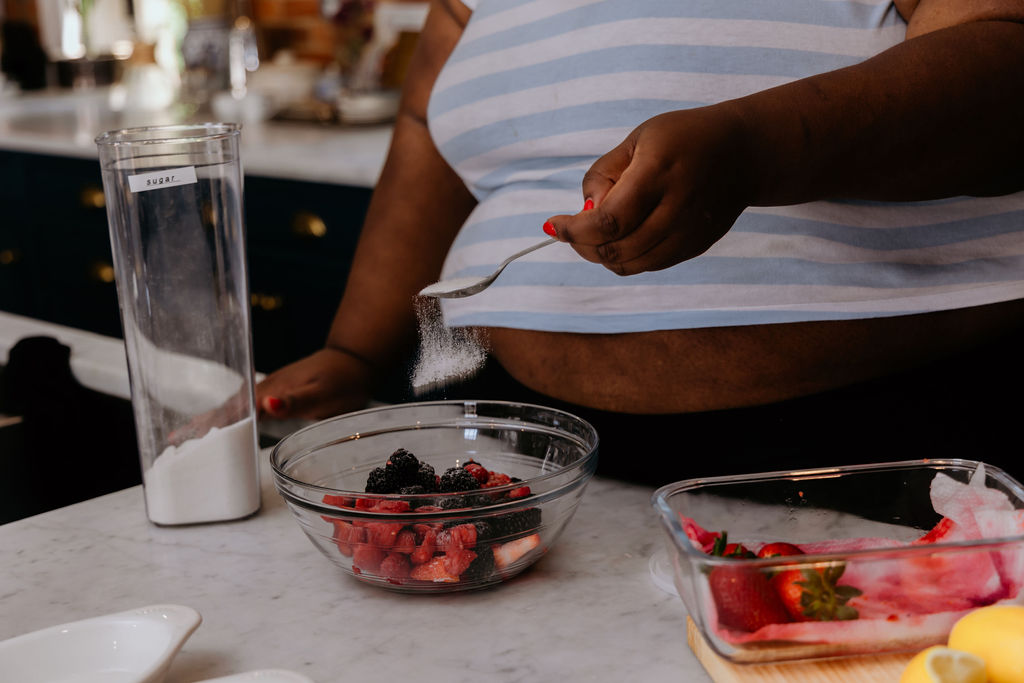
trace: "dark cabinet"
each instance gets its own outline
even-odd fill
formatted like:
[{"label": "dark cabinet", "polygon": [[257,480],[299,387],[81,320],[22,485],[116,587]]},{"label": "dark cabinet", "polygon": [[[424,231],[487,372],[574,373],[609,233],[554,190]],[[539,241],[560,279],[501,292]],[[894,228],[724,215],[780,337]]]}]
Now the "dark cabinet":
[{"label": "dark cabinet", "polygon": [[[111,336],[122,336],[98,161],[16,152],[0,152],[0,202],[4,209],[0,221],[0,309]],[[269,372],[322,346],[343,288],[371,192],[368,188],[304,182],[257,176],[245,177],[245,201],[255,363],[258,371]]]}]

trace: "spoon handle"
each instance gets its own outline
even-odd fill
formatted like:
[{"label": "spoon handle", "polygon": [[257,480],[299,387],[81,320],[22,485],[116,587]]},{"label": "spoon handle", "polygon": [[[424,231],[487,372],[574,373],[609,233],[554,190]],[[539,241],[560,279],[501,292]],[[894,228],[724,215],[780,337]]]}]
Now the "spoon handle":
[{"label": "spoon handle", "polygon": [[499,268],[502,268],[517,259],[525,255],[543,247],[558,241],[556,238],[549,238],[543,241],[526,248],[510,256],[501,263]]}]

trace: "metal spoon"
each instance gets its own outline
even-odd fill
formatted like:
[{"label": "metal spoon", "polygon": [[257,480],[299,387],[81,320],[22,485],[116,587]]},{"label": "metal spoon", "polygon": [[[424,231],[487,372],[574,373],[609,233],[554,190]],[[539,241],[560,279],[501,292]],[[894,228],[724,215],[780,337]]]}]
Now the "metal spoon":
[{"label": "metal spoon", "polygon": [[559,241],[554,238],[549,238],[512,255],[502,262],[492,274],[482,277],[475,276],[456,278],[441,281],[427,286],[420,291],[418,295],[439,298],[463,298],[481,292],[492,284],[504,269],[513,261],[538,249]]}]

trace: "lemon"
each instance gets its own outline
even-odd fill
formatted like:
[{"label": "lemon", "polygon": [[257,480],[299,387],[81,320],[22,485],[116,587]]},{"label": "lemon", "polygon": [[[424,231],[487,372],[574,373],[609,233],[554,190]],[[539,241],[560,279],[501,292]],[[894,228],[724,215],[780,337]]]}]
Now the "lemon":
[{"label": "lemon", "polygon": [[932,646],[920,652],[910,660],[898,683],[986,683],[985,662],[980,658],[972,654],[942,646]]},{"label": "lemon", "polygon": [[977,655],[985,661],[989,683],[1024,683],[1024,606],[1012,605],[994,605],[977,609],[968,613],[955,623],[948,638],[947,646]]}]

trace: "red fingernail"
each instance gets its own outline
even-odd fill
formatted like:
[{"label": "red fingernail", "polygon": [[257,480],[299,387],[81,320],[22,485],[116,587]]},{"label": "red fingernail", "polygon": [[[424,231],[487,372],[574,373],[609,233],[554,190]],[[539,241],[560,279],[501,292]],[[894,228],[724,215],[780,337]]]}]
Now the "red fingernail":
[{"label": "red fingernail", "polygon": [[553,237],[557,235],[557,231],[551,222],[548,221],[543,224],[543,231],[547,234]]},{"label": "red fingernail", "polygon": [[272,413],[276,413],[280,411],[283,407],[283,401],[276,397],[268,397],[264,400],[268,411]]},{"label": "red fingernail", "polygon": [[594,203],[592,199],[588,198],[587,198],[583,206],[583,210],[585,211],[590,210],[594,208]]}]

